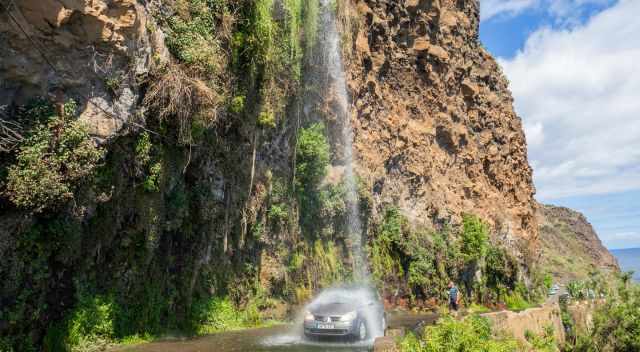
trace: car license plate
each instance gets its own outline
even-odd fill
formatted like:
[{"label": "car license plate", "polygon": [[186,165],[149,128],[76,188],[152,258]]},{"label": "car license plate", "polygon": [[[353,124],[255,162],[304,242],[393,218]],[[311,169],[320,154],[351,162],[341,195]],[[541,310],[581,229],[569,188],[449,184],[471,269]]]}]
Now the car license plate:
[{"label": "car license plate", "polygon": [[334,325],[332,324],[319,324],[321,323],[317,324],[317,328],[320,329],[334,329]]}]

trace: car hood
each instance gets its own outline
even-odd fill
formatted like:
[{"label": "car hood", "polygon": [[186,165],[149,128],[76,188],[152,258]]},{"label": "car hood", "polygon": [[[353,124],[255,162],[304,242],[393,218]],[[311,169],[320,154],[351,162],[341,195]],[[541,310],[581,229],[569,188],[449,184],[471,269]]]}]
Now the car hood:
[{"label": "car hood", "polygon": [[350,303],[341,303],[337,302],[335,303],[330,303],[318,305],[310,308],[310,312],[315,315],[331,316],[336,315],[343,315],[350,312],[357,310],[358,307],[354,304]]}]

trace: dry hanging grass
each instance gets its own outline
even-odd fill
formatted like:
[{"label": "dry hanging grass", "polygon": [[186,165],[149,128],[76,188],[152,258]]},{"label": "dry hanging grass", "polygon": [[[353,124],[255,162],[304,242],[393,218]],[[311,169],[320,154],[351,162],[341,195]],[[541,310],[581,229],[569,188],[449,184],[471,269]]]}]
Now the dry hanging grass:
[{"label": "dry hanging grass", "polygon": [[8,152],[14,149],[24,138],[22,134],[22,127],[16,122],[5,120],[0,117],[0,152]]},{"label": "dry hanging grass", "polygon": [[198,117],[205,126],[209,126],[217,120],[217,110],[224,100],[221,96],[200,79],[190,76],[178,66],[170,63],[153,81],[144,99],[144,105],[156,113],[160,122],[174,122],[169,120],[175,117],[179,130],[179,140],[188,145],[191,141],[191,128],[193,120]]}]

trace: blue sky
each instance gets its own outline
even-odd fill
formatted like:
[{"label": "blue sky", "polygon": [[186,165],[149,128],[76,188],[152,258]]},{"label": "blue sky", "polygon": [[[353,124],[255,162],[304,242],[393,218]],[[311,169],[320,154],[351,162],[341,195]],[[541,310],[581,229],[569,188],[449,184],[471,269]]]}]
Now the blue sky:
[{"label": "blue sky", "polygon": [[566,206],[583,212],[594,226],[607,248],[640,247],[640,19],[640,0],[481,0],[481,39],[485,47],[497,58],[510,82],[516,110],[523,120],[529,148],[529,158],[534,170],[534,181],[538,190],[537,199],[544,203]]}]

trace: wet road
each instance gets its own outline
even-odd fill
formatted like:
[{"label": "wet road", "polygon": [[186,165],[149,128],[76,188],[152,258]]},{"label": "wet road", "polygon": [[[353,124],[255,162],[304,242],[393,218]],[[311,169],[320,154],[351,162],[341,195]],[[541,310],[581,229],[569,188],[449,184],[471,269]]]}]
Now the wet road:
[{"label": "wet road", "polygon": [[[304,340],[298,326],[290,325],[275,326],[275,327],[228,332],[182,341],[165,341],[121,348],[114,350],[120,352],[344,352],[371,352],[373,340],[353,343],[341,341],[332,341],[312,342]],[[403,313],[397,313],[388,315],[389,329],[406,328],[410,329],[419,323],[423,322],[427,324],[432,323],[438,318],[435,314],[425,314],[419,315]]]}]

